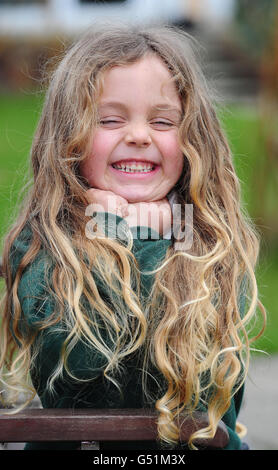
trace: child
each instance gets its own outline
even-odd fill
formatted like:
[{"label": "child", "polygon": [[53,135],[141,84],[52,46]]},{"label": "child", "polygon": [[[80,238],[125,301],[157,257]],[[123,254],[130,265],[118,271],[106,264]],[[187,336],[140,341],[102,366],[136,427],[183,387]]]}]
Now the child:
[{"label": "child", "polygon": [[[196,410],[208,411],[209,426],[191,435],[189,446],[194,448],[194,440],[213,438],[220,418],[227,424],[230,439],[227,449],[238,449],[242,446],[234,427],[242,399],[244,379],[248,370],[249,344],[246,329],[258,306],[264,311],[258,298],[254,269],[258,253],[258,237],[249,219],[241,212],[239,186],[228,145],[210,100],[205,82],[193,55],[190,36],[178,29],[167,27],[142,28],[123,26],[99,27],[83,37],[69,50],[53,75],[32,147],[33,186],[16,223],[6,238],[3,261],[7,287],[3,312],[2,381],[6,384],[8,403],[15,403],[16,393],[29,388],[39,395],[44,408],[130,408],[153,407],[158,411],[158,443],[124,443],[124,448],[160,449],[165,443],[176,449],[179,445],[179,419]],[[180,234],[184,234],[189,225],[186,208],[193,206],[192,244],[174,234],[174,203],[181,208]],[[33,444],[28,449],[46,448]],[[26,383],[29,372],[33,384]],[[72,443],[66,448],[76,448],[77,443]]]}]

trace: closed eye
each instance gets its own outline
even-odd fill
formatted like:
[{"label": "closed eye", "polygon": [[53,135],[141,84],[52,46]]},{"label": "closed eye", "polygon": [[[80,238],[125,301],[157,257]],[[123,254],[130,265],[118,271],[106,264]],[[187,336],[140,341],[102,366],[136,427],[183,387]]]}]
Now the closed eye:
[{"label": "closed eye", "polygon": [[123,124],[123,122],[122,120],[112,119],[106,119],[104,120],[100,120],[99,122],[101,126],[112,128]]},{"label": "closed eye", "polygon": [[101,125],[102,124],[106,124],[110,123],[121,122],[118,120],[114,119],[110,119],[108,120],[100,120]]},{"label": "closed eye", "polygon": [[163,121],[156,121],[153,123],[158,124],[172,126],[173,124],[174,123]]},{"label": "closed eye", "polygon": [[153,127],[160,129],[161,128],[170,128],[174,126],[174,123],[173,123],[169,121],[164,121],[156,120],[158,121],[152,121],[151,124]]}]

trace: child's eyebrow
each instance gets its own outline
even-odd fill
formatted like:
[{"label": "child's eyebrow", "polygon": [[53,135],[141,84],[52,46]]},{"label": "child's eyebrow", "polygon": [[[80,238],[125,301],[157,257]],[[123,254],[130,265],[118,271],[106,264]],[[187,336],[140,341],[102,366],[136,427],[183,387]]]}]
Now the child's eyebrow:
[{"label": "child's eyebrow", "polygon": [[182,113],[181,109],[178,107],[173,105],[163,104],[159,104],[152,107],[153,112],[154,111],[168,111],[177,113],[180,116]]},{"label": "child's eyebrow", "polygon": [[[150,111],[167,111],[174,112],[181,116],[182,112],[180,108],[176,106],[165,103],[161,103],[163,104],[157,104],[151,107]],[[110,101],[108,102],[104,102],[100,103],[99,108],[101,110],[108,108],[116,108],[125,111],[127,110],[127,106],[124,104],[120,102],[114,101]]]}]

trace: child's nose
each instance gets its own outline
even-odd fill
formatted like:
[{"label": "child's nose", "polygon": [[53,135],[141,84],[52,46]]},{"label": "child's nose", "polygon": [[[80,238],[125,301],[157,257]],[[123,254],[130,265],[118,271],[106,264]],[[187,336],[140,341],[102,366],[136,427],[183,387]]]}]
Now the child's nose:
[{"label": "child's nose", "polygon": [[151,138],[148,126],[147,124],[139,123],[129,125],[125,138],[125,142],[129,145],[140,146],[138,147],[144,146],[142,147],[148,146],[152,143]]}]

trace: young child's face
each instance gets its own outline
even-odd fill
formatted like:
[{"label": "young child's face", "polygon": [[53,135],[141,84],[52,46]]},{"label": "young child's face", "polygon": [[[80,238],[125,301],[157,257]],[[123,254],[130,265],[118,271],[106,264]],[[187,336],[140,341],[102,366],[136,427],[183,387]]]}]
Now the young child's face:
[{"label": "young child's face", "polygon": [[150,55],[131,65],[114,67],[104,74],[103,91],[100,97],[98,110],[100,123],[94,134],[91,149],[91,155],[82,163],[81,170],[82,174],[93,188],[108,190],[125,198],[130,202],[147,202],[156,201],[164,198],[178,180],[182,172],[184,158],[178,144],[178,129],[182,111],[181,102],[170,74],[167,68],[158,56]]}]

